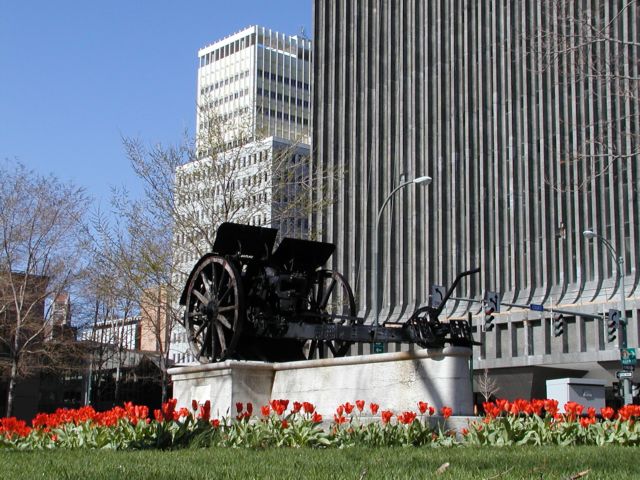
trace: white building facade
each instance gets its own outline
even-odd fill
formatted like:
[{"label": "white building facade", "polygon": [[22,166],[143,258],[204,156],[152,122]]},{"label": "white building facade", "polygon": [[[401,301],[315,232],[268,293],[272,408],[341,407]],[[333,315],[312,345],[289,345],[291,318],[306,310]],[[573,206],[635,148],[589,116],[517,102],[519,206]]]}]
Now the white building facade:
[{"label": "white building facade", "polygon": [[79,339],[106,345],[110,345],[125,350],[135,350],[139,348],[139,334],[140,316],[132,316],[127,318],[113,318],[100,320],[91,327],[80,332]]}]

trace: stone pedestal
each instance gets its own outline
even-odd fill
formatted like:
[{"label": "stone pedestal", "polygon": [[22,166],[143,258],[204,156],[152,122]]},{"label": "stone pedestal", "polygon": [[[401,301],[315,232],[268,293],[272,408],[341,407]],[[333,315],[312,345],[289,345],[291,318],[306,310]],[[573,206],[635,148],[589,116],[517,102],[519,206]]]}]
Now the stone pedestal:
[{"label": "stone pedestal", "polygon": [[204,364],[168,369],[173,382],[173,397],[177,399],[177,406],[191,408],[191,402],[195,399],[201,404],[207,400],[211,401],[213,417],[223,417],[235,416],[236,412],[235,406],[236,402],[252,402],[256,410],[270,400],[274,376],[273,364],[261,362],[231,360],[219,363]]},{"label": "stone pedestal", "polygon": [[443,406],[452,407],[455,415],[472,415],[473,404],[469,366],[470,348],[448,347],[444,349],[393,353],[282,363],[231,361],[215,364],[181,367],[168,370],[173,379],[174,397],[178,399],[178,407],[189,407],[193,398],[201,402],[212,400],[212,414],[219,416],[235,415],[235,402],[252,402],[256,410],[273,398],[312,402],[322,416],[332,416],[338,405],[348,401],[352,403],[358,399],[378,403],[381,408],[396,411],[411,410],[416,411],[418,401],[425,401],[438,409]]}]

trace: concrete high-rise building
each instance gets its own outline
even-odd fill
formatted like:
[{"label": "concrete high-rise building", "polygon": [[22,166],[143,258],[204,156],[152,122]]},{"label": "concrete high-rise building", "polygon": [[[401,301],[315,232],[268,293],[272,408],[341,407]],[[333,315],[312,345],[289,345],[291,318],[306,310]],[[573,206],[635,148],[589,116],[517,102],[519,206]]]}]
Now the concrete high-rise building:
[{"label": "concrete high-rise building", "polygon": [[[249,139],[273,136],[299,143],[309,144],[311,72],[311,40],[298,36],[288,36],[260,26],[251,26],[201,49],[198,53],[199,63],[197,89],[197,103],[199,107],[213,109],[230,126],[251,130]],[[196,126],[198,133],[207,127],[202,123],[208,120],[198,114]],[[234,128],[227,128],[227,134],[232,138]],[[240,146],[231,142],[230,147]]]},{"label": "concrete high-rise building", "polygon": [[[198,159],[181,166],[176,173],[176,207],[180,218],[177,222],[174,241],[177,264],[176,284],[180,284],[203,254],[211,250],[217,227],[223,220],[279,228],[282,235],[304,237],[308,230],[308,214],[303,214],[287,200],[297,194],[296,185],[285,179],[284,172],[295,172],[295,177],[304,177],[308,171],[311,99],[311,40],[298,36],[284,35],[259,26],[252,26],[201,49],[198,53],[196,141]],[[180,362],[191,361],[186,333],[179,325],[171,335],[171,358]]]},{"label": "concrete high-rise building", "polygon": [[[326,240],[338,244],[333,267],[346,274],[354,290],[360,315],[371,318],[373,245],[378,210],[391,190],[403,180],[427,174],[434,178],[430,187],[407,187],[397,194],[383,219],[380,237],[381,320],[404,320],[416,307],[428,304],[429,284],[450,284],[458,272],[478,266],[482,272],[462,284],[455,296],[480,300],[485,290],[500,291],[504,302],[523,305],[540,304],[577,312],[598,313],[621,306],[616,263],[603,243],[590,241],[582,233],[591,228],[610,241],[616,253],[624,258],[625,293],[630,346],[638,346],[640,223],[638,140],[640,133],[638,90],[638,6],[605,0],[592,2],[589,11],[565,11],[599,28],[581,30],[577,21],[573,37],[603,30],[623,40],[615,46],[599,47],[604,42],[594,42],[588,56],[578,52],[553,60],[548,42],[564,20],[548,9],[550,2],[467,0],[459,2],[425,2],[421,0],[376,0],[365,2],[314,0],[314,93],[312,145],[315,163],[345,170],[344,179],[325,185],[336,194],[336,202],[314,219]],[[565,314],[565,335],[554,338],[551,313],[503,307],[494,331],[475,334],[485,345],[474,350],[474,368],[490,368],[506,396],[544,396],[544,378],[591,375],[613,382],[620,363],[616,344],[607,344],[603,321]],[[619,79],[593,79],[598,67],[613,68],[610,61],[599,64],[598,54],[616,62],[628,54]],[[474,325],[482,321],[480,303],[456,302],[446,309],[451,316],[473,315]]]}]

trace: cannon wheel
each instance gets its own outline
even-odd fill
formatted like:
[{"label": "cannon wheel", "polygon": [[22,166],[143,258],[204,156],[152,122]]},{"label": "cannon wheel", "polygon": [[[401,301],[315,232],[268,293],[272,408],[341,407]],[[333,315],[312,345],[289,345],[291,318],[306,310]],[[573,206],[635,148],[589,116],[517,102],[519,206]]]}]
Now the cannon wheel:
[{"label": "cannon wheel", "polygon": [[[331,322],[344,325],[352,325],[356,312],[355,300],[351,288],[345,278],[338,272],[326,270],[320,270],[316,272],[316,276],[310,296],[310,311],[328,315],[339,315],[352,318],[323,318],[321,322]],[[322,340],[313,339],[308,341],[304,348],[305,356],[309,359],[316,357],[325,358],[329,351],[335,357],[342,357],[347,353],[353,342],[344,341]]]},{"label": "cannon wheel", "polygon": [[191,277],[186,297],[185,323],[190,346],[194,357],[202,363],[221,361],[233,355],[242,330],[245,310],[244,293],[240,279],[240,274],[234,265],[224,258],[215,255],[207,258],[197,266]]}]

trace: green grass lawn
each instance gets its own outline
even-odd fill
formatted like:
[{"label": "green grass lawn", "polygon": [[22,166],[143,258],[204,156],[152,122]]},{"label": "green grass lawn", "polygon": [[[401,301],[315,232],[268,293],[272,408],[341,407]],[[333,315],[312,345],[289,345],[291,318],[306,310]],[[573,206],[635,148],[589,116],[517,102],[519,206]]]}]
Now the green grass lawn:
[{"label": "green grass lawn", "polygon": [[[537,447],[481,448],[466,447],[462,448],[392,448],[370,449],[359,448],[318,450],[300,449],[272,449],[261,451],[238,449],[214,449],[167,451],[127,451],[63,450],[26,452],[0,451],[0,478],[7,479],[162,479],[240,479],[263,478],[286,479],[369,479],[390,478],[486,479],[568,479],[586,470],[588,474],[579,478],[588,480],[603,479],[627,480],[640,477],[640,450],[630,447]],[[436,474],[436,469],[447,461],[450,465],[443,474]]]}]

